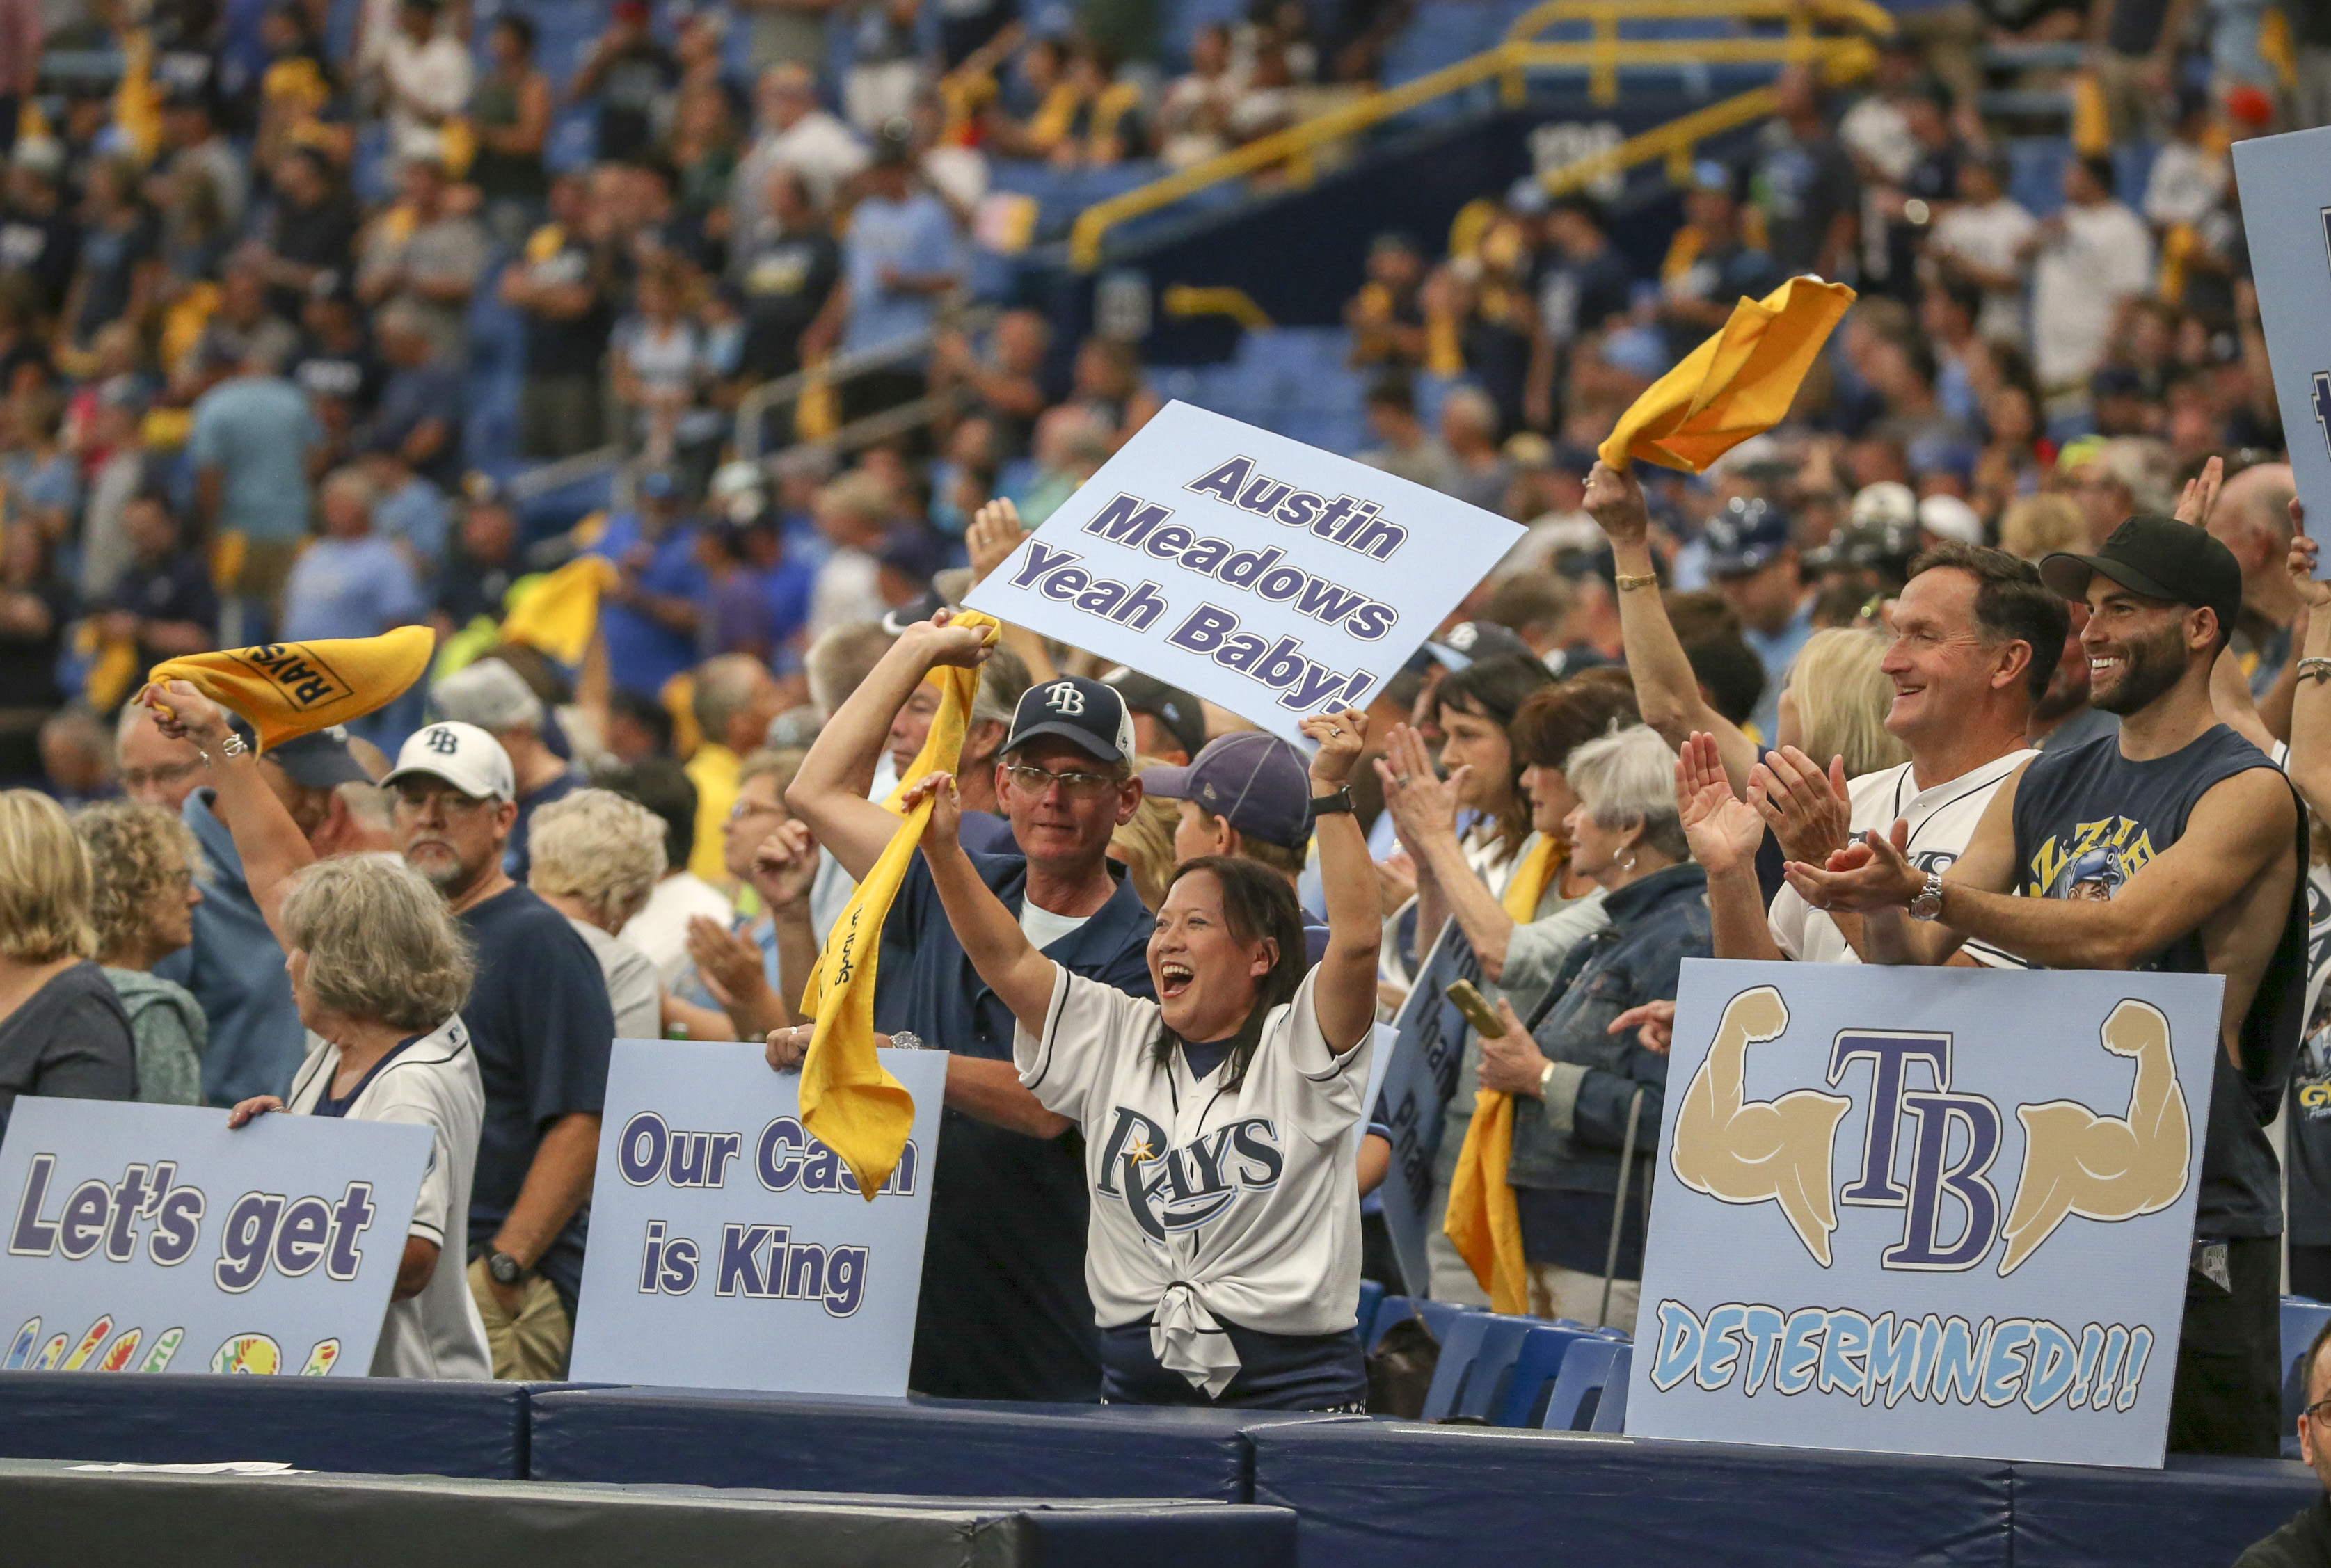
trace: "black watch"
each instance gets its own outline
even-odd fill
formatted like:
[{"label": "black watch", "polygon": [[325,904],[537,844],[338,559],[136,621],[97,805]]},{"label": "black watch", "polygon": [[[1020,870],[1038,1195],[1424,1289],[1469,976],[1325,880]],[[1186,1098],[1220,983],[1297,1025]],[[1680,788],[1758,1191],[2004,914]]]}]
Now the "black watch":
[{"label": "black watch", "polygon": [[1348,786],[1339,786],[1333,794],[1310,799],[1309,809],[1314,816],[1335,813],[1351,814],[1356,809]]},{"label": "black watch", "polygon": [[513,1256],[499,1250],[490,1250],[484,1256],[487,1271],[494,1282],[505,1288],[514,1288],[522,1282],[528,1271]]}]

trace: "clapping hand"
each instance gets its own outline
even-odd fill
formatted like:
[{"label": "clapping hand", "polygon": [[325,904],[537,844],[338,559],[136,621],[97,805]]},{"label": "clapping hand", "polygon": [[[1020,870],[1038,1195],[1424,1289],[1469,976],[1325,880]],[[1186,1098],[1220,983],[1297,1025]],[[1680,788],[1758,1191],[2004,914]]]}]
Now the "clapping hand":
[{"label": "clapping hand", "polygon": [[751,994],[756,983],[766,978],[759,946],[745,933],[732,930],[707,916],[691,916],[686,931],[686,945],[701,981],[725,1010],[741,998]]},{"label": "clapping hand", "polygon": [[1819,865],[1792,860],[1784,868],[1786,879],[1812,908],[1836,912],[1862,913],[1886,908],[1907,908],[1925,889],[1927,878],[1908,858],[1908,823],[1898,819],[1889,833],[1865,832]]},{"label": "clapping hand", "polygon": [[793,908],[808,898],[820,865],[819,849],[805,822],[790,819],[777,826],[756,850],[748,879],[771,911]]},{"label": "clapping hand", "polygon": [[1826,774],[1803,750],[1790,746],[1768,754],[1750,773],[1748,802],[1774,833],[1787,860],[1823,864],[1831,854],[1845,847],[1850,836],[1850,799],[1841,756],[1833,756]]},{"label": "clapping hand", "polygon": [[1027,536],[1013,502],[1008,498],[994,498],[977,508],[965,536],[975,584],[984,580],[1012,556]]},{"label": "clapping hand", "polygon": [[1709,875],[1721,875],[1752,865],[1765,830],[1756,810],[1736,797],[1725,774],[1714,736],[1698,731],[1689,736],[1675,765],[1678,810],[1692,857]]}]

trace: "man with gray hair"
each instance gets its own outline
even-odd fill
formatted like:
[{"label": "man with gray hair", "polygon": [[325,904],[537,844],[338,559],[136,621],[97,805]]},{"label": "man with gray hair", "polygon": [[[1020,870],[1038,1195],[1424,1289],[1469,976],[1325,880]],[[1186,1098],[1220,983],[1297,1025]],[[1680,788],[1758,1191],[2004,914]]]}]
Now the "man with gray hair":
[{"label": "man with gray hair", "polygon": [[504,852],[503,870],[516,882],[528,879],[530,823],[536,810],[567,797],[585,783],[581,772],[546,743],[547,710],[540,698],[509,664],[489,655],[442,679],[431,691],[431,703],[441,717],[473,724],[494,736],[510,759],[516,784],[518,813]]},{"label": "man with gray hair", "polygon": [[729,881],[722,847],[722,828],[738,796],[741,757],[757,748],[780,708],[780,693],[767,668],[748,654],[730,653],[707,660],[693,674],[692,709],[701,737],[685,767],[698,793],[696,839],[689,868],[709,883],[726,887]]},{"label": "man with gray hair", "polygon": [[2297,494],[2291,467],[2286,463],[2258,463],[2226,480],[2219,502],[2205,523],[2209,532],[2231,549],[2241,571],[2242,596],[2230,646],[2245,670],[2253,698],[2262,701],[2282,674],[2290,656],[2293,623],[2304,604],[2284,565],[2293,533],[2289,507]]}]

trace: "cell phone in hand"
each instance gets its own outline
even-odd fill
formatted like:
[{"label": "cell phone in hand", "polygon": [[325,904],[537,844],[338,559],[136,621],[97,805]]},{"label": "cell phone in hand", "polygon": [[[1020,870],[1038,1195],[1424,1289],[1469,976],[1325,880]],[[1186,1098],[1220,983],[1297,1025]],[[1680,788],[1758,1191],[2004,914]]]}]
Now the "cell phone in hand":
[{"label": "cell phone in hand", "polygon": [[1506,1026],[1496,1011],[1470,981],[1460,979],[1447,987],[1445,993],[1477,1033],[1486,1036],[1504,1034]]}]

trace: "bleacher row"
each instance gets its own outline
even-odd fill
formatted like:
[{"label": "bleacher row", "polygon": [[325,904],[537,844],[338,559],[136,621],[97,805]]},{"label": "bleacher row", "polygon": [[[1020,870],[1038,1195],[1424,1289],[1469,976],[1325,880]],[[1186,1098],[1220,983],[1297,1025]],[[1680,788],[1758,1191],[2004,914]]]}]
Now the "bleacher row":
[{"label": "bleacher row", "polygon": [[[618,1486],[751,1489],[884,1498],[1180,1499],[1291,1509],[1302,1568],[1540,1568],[1552,1560],[1814,1564],[1943,1563],[1986,1568],[2185,1568],[2227,1562],[2321,1493],[2310,1471],[2284,1460],[2173,1459],[2163,1472],[1638,1440],[1621,1436],[1630,1346],[1614,1333],[1370,1295],[1361,1310],[1372,1344],[1408,1316],[1422,1316],[1441,1346],[1424,1421],[1250,1411],[802,1397],[740,1392],[552,1383],[429,1383],[387,1380],[0,1373],[0,1430],[11,1459],[164,1464],[274,1460],[311,1471]],[[2301,1349],[2331,1307],[2288,1302],[2285,1343]]]}]

